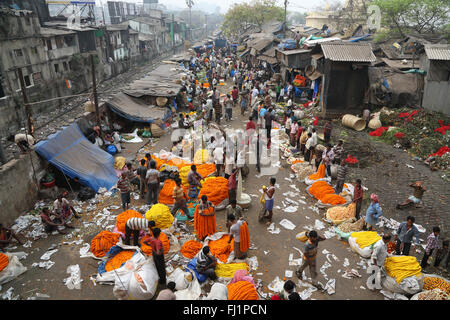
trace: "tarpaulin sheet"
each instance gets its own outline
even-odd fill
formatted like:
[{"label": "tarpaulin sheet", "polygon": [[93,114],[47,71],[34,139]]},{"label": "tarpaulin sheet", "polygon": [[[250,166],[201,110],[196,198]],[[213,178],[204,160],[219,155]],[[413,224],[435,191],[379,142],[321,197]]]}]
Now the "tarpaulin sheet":
[{"label": "tarpaulin sheet", "polygon": [[84,136],[76,123],[75,123],[54,134],[49,136],[47,140],[39,141],[34,150],[66,175],[72,179],[78,177],[80,182],[96,191],[101,187],[109,189],[117,183],[117,177],[113,167],[115,158],[87,140]]},{"label": "tarpaulin sheet", "polygon": [[110,109],[122,117],[132,121],[149,123],[153,123],[156,119],[165,120],[168,118],[167,113],[170,117],[170,110],[164,106],[163,108],[151,105],[147,105],[141,100],[131,97],[124,93],[117,93],[107,100],[107,104]]}]

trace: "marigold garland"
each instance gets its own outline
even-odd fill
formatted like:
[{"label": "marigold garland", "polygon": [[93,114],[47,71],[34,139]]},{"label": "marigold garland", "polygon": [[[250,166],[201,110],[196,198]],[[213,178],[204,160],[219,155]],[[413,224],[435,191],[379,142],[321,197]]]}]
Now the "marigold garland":
[{"label": "marigold garland", "polygon": [[325,177],[325,166],[324,164],[320,164],[320,165],[317,172],[316,173],[309,176],[308,179],[310,180],[314,180],[321,179]]},{"label": "marigold garland", "polygon": [[106,230],[101,232],[92,239],[90,247],[91,252],[97,257],[104,257],[111,247],[112,247],[118,242],[120,235],[119,233],[114,233]]},{"label": "marigold garland", "polygon": [[131,218],[135,218],[133,217],[140,218],[145,218],[139,212],[132,210],[128,210],[123,212],[116,217],[116,226],[118,231],[124,233],[125,233],[125,228],[126,222]]},{"label": "marigold garland", "polygon": [[327,194],[320,198],[320,201],[325,204],[335,205],[344,204],[347,202],[345,198],[336,194]]},{"label": "marigold garland", "polygon": [[233,278],[236,271],[239,270],[248,270],[248,268],[249,268],[247,263],[231,263],[229,264],[218,264],[215,269],[215,272],[217,276],[218,277]]},{"label": "marigold garland", "polygon": [[202,243],[194,240],[190,240],[186,242],[185,242],[182,247],[181,246],[180,252],[183,256],[189,259],[193,259],[200,250],[202,247]]},{"label": "marigold garland", "polygon": [[234,241],[231,241],[231,243],[228,243],[230,236],[228,235],[224,235],[223,237],[217,240],[213,240],[209,241],[208,245],[210,249],[211,254],[222,262],[225,263],[227,262],[229,256],[234,249]]},{"label": "marigold garland", "polygon": [[171,213],[169,208],[165,205],[160,203],[156,203],[158,204],[155,204],[146,212],[145,217],[147,220],[156,222],[155,223],[155,228],[160,228],[161,230],[169,228],[172,224],[174,220],[174,218]]},{"label": "marigold garland", "polygon": [[[173,205],[175,201],[173,197],[173,191],[176,185],[175,181],[171,179],[166,179],[163,186],[159,194],[158,202],[167,205]],[[187,193],[187,187],[186,187],[182,185],[183,190],[186,196],[188,196]]]},{"label": "marigold garland", "polygon": [[250,246],[249,231],[248,226],[246,222],[245,222],[241,225],[240,230],[240,251],[244,253],[245,252],[247,252]]},{"label": "marigold garland", "polygon": [[198,238],[202,240],[204,238],[209,235],[216,233],[216,218],[214,213],[214,208],[212,207],[208,208],[204,214],[208,214],[208,216],[204,216],[200,215],[199,210],[199,206],[201,205],[198,205],[195,210],[194,221],[194,227]]},{"label": "marigold garland", "polygon": [[206,195],[209,201],[211,201],[214,205],[218,205],[224,200],[228,198],[228,180],[223,177],[210,177],[205,179],[199,194],[198,197],[200,199],[202,195]]},{"label": "marigold garland", "polygon": [[227,286],[228,290],[228,300],[258,300],[258,296],[257,292],[255,288],[250,282],[244,281],[239,281],[230,284]]},{"label": "marigold garland", "polygon": [[6,268],[9,264],[9,257],[6,255],[2,253],[0,253],[0,271],[1,271]]},{"label": "marigold garland", "polygon": [[397,283],[399,284],[406,278],[413,276],[421,276],[421,267],[417,261],[416,257],[410,256],[395,256],[386,258],[385,263],[385,270],[389,276],[395,278]]},{"label": "marigold garland", "polygon": [[131,259],[135,252],[136,251],[128,250],[123,250],[110,259],[108,261],[105,265],[105,271],[109,272],[110,271],[120,268],[122,265],[124,263],[130,259]]}]

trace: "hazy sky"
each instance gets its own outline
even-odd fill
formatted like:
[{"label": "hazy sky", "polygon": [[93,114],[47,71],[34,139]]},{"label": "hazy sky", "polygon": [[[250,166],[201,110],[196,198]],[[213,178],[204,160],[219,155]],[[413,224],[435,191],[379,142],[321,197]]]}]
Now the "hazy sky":
[{"label": "hazy sky", "polygon": [[[205,5],[211,7],[210,11],[214,11],[215,6],[220,6],[221,10],[221,13],[225,13],[228,9],[233,3],[237,3],[246,2],[243,0],[194,0],[194,5],[192,8],[193,10],[198,9],[204,9]],[[324,0],[288,0],[288,10],[293,11],[301,11],[303,12],[321,5],[326,1]],[[186,8],[186,0],[159,0],[159,3],[166,5],[168,9],[181,8]],[[122,1],[138,3],[142,3],[142,0],[120,0]],[[284,0],[277,0],[277,2],[280,6],[284,6]],[[104,3],[108,0],[100,0]],[[329,2],[333,2],[336,0],[332,0]],[[342,2],[343,0],[339,0]]]}]

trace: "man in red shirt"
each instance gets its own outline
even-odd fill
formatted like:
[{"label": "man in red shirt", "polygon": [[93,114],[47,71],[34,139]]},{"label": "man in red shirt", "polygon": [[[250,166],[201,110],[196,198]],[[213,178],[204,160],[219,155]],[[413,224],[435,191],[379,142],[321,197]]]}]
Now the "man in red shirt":
[{"label": "man in red shirt", "polygon": [[235,107],[238,101],[238,90],[236,86],[234,86],[232,92],[232,97],[234,105]]},{"label": "man in red shirt", "polygon": [[248,144],[250,144],[251,143],[253,134],[255,133],[256,127],[255,123],[253,121],[253,117],[251,116],[250,115],[249,120],[246,125],[246,130],[248,138]]},{"label": "man in red shirt", "polygon": [[145,244],[151,246],[152,250],[152,254],[159,278],[159,283],[165,286],[166,282],[166,276],[164,256],[163,246],[161,241],[159,238],[161,231],[159,228],[155,228],[151,231],[153,231],[153,236],[148,241],[144,241]]},{"label": "man in red shirt", "polygon": [[236,194],[237,188],[237,180],[236,176],[238,172],[238,169],[234,169],[234,171],[230,176],[228,179],[228,186],[229,200],[231,204],[232,200],[236,200],[237,192]]},{"label": "man in red shirt", "polygon": [[361,184],[361,180],[357,178],[354,190],[353,202],[356,203],[356,214],[355,216],[358,221],[360,217],[360,212],[362,203],[363,195],[363,190]]}]

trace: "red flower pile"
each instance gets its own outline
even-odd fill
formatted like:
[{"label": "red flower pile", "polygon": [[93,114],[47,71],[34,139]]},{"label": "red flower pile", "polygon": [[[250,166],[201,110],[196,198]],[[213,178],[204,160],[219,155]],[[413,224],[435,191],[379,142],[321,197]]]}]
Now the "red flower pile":
[{"label": "red flower pile", "polygon": [[350,155],[349,154],[345,160],[346,162],[351,164],[355,164],[359,162],[359,160],[358,160],[354,157],[353,157]]},{"label": "red flower pile", "polygon": [[317,116],[313,118],[316,120],[313,121],[313,125],[316,126],[318,125],[318,117]]},{"label": "red flower pile", "polygon": [[374,136],[379,137],[381,136],[383,132],[387,131],[390,128],[388,127],[381,127],[369,133],[370,136]]},{"label": "red flower pile", "polygon": [[446,130],[450,130],[450,125],[446,125],[444,126],[443,124],[443,120],[438,120],[438,121],[440,125],[440,127],[435,129],[434,132],[440,132],[443,136],[444,134],[445,136]]},{"label": "red flower pile", "polygon": [[402,132],[398,132],[394,134],[395,137],[399,139],[401,139],[406,135]]},{"label": "red flower pile", "polygon": [[402,118],[406,117],[406,121],[411,121],[413,116],[417,114],[420,111],[418,110],[414,110],[413,112],[409,113],[401,113],[397,116],[400,118]]},{"label": "red flower pile", "polygon": [[445,153],[450,152],[450,148],[448,146],[445,146],[441,147],[438,151],[434,153],[429,155],[429,157],[436,156],[440,156],[440,157],[444,155]]}]

